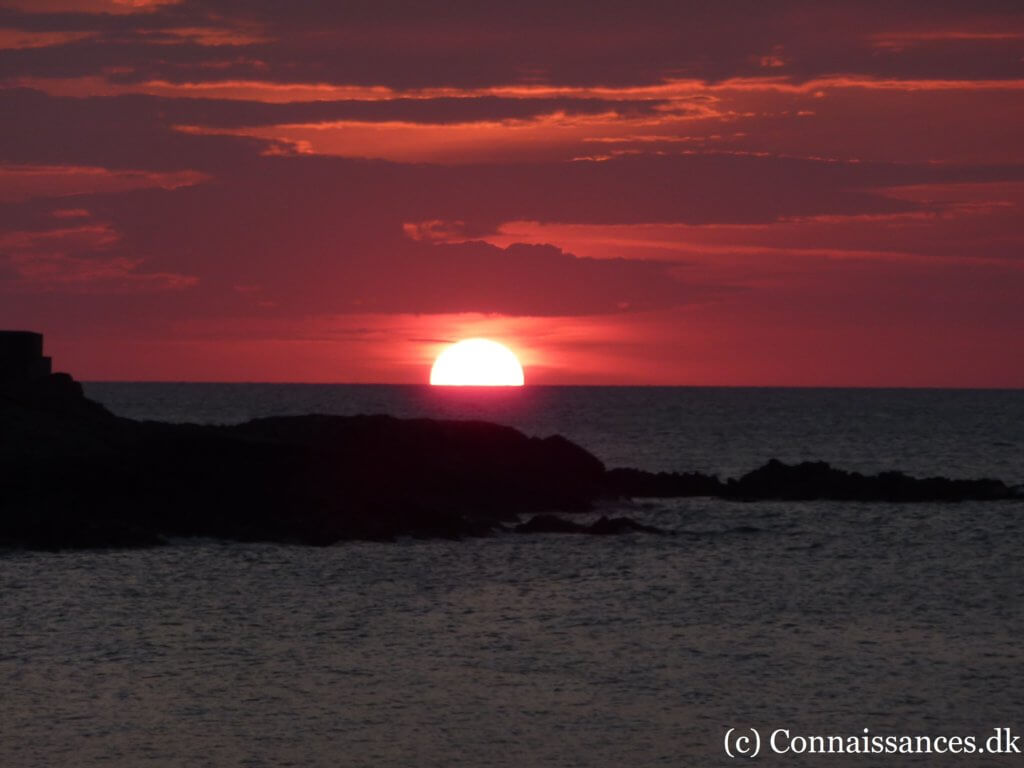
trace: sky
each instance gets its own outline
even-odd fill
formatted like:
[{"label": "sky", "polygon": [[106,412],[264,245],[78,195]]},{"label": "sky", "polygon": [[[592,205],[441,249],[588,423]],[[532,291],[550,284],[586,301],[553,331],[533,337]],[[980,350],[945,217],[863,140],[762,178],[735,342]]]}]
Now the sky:
[{"label": "sky", "polygon": [[432,359],[450,342],[478,335],[506,343],[522,360],[528,384],[1024,387],[1024,7],[1015,2],[661,1],[614,2],[319,0],[0,0],[0,327],[43,331],[56,367],[85,380],[192,380],[426,383]]}]

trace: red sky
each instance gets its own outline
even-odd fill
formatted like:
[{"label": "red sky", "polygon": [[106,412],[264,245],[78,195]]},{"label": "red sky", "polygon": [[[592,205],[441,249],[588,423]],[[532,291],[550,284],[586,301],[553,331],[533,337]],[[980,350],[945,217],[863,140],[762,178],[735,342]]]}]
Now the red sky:
[{"label": "red sky", "polygon": [[581,2],[449,0],[445,3],[242,0],[0,0],[0,327],[42,330],[58,367],[84,379],[426,382],[433,357],[449,341],[480,334],[509,344],[525,363],[528,383],[1024,387],[1024,13],[1019,2]]}]

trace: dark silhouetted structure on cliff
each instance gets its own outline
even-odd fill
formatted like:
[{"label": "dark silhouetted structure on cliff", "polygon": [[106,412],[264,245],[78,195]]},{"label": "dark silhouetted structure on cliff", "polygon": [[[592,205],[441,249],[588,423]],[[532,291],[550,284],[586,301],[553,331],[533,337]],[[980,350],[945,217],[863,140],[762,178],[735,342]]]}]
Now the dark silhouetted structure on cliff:
[{"label": "dark silhouetted structure on cliff", "polygon": [[11,387],[20,387],[48,376],[51,372],[51,360],[43,355],[43,334],[26,331],[0,331],[0,386]]}]

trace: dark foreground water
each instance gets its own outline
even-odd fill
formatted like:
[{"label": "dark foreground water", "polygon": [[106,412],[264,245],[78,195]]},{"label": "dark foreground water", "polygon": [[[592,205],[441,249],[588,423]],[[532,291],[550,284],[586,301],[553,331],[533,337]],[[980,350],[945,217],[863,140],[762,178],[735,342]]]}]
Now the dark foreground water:
[{"label": "dark foreground water", "polygon": [[[706,766],[737,762],[722,754],[727,729],[790,730],[779,746],[803,734],[973,736],[981,747],[998,726],[1024,735],[1024,502],[935,505],[744,503],[690,499],[605,509],[678,531],[675,537],[504,536],[458,542],[349,543],[326,549],[192,541],[150,551],[0,554],[0,765]],[[89,385],[89,393],[129,416],[228,421],[269,413],[366,411],[492,418],[538,433],[565,432],[613,464],[740,473],[769,458],[821,458],[849,468],[900,468],[958,476],[993,475],[1014,482],[1024,481],[1024,394],[1008,392],[574,389],[459,394],[423,388]],[[777,765],[1024,765],[1024,755],[773,755],[767,742],[760,760]]]}]

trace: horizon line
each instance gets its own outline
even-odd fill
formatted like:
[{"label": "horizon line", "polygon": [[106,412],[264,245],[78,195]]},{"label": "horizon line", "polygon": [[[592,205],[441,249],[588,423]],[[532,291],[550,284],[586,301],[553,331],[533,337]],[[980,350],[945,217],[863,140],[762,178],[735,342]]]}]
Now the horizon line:
[{"label": "horizon line", "polygon": [[995,385],[991,386],[921,385],[832,384],[828,385],[808,384],[642,384],[632,383],[610,384],[574,384],[542,383],[511,386],[477,385],[453,385],[443,386],[433,385],[428,382],[360,382],[342,381],[230,380],[112,379],[77,379],[81,384],[186,385],[320,386],[367,386],[420,388],[450,391],[463,389],[503,391],[542,388],[674,389],[781,389],[850,390],[916,390],[939,391],[995,391],[1024,392],[1024,384],[1015,386]]}]

